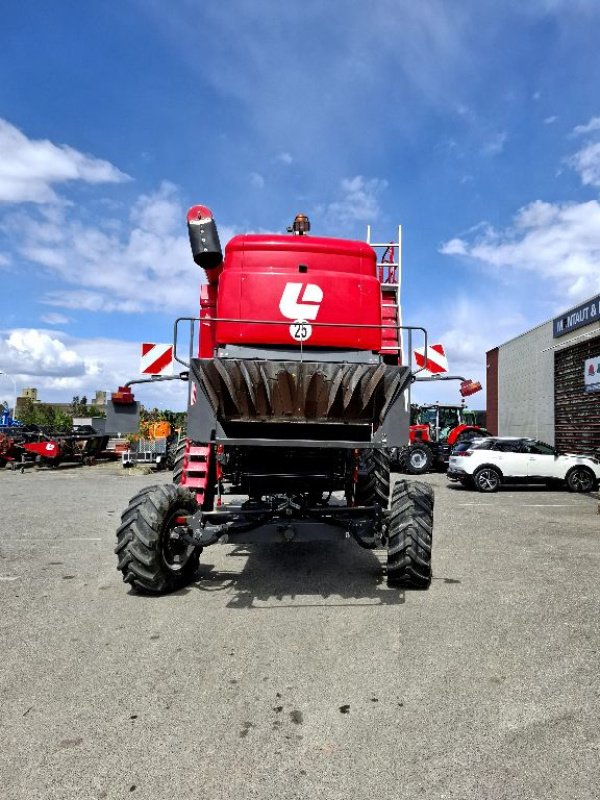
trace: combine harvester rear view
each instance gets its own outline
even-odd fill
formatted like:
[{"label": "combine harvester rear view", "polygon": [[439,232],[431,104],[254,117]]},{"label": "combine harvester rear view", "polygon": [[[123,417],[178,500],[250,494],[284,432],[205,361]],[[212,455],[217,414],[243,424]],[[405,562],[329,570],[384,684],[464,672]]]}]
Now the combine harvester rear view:
[{"label": "combine harvester rear view", "polygon": [[[353,538],[363,548],[387,547],[387,582],[392,586],[425,590],[430,585],[434,493],[426,483],[398,481],[390,498],[389,449],[408,443],[409,409],[407,389],[415,376],[403,362],[396,264],[377,260],[376,248],[364,242],[309,236],[309,218],[298,214],[288,235],[245,235],[232,238],[223,254],[211,210],[197,205],[188,212],[188,227],[194,261],[205,270],[208,282],[201,287],[200,318],[181,318],[175,324],[175,356],[184,368],[179,378],[189,381],[187,432],[175,459],[174,484],[146,488],[130,501],[118,530],[116,553],[124,581],[142,592],[163,593],[176,590],[193,579],[202,549],[225,538],[230,543],[299,542]],[[145,381],[132,381],[113,395],[113,413],[136,424],[131,385]],[[190,355],[185,360],[177,350],[178,330],[185,324],[190,325]],[[410,335],[418,331],[427,347],[426,331],[412,327]],[[198,322],[199,345],[194,331]],[[244,498],[233,504],[231,496]]]}]

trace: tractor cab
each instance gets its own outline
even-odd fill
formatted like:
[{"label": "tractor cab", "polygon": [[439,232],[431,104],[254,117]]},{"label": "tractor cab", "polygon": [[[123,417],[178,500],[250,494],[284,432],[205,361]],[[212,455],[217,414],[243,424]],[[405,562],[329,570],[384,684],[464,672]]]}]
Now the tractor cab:
[{"label": "tractor cab", "polygon": [[476,424],[472,422],[468,422],[465,415],[465,409],[461,406],[443,406],[437,405],[411,406],[411,432],[415,438],[423,441],[440,442],[446,441],[453,430],[462,424]]}]

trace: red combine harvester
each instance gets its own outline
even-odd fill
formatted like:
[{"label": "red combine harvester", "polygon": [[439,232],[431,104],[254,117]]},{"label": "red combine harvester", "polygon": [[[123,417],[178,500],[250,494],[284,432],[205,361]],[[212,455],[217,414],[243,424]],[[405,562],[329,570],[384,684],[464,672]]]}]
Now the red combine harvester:
[{"label": "red combine harvester", "polygon": [[[188,212],[188,227],[194,261],[206,271],[207,283],[201,287],[200,319],[182,318],[175,323],[175,358],[186,368],[179,377],[190,382],[186,435],[175,460],[174,484],[146,488],[131,500],[118,530],[116,552],[124,581],[138,590],[153,593],[171,592],[193,579],[202,549],[226,537],[229,543],[297,542],[353,538],[363,548],[387,547],[387,581],[392,586],[425,589],[430,585],[434,493],[425,483],[398,481],[390,500],[389,448],[408,442],[409,411],[406,390],[414,376],[401,361],[401,331],[396,266],[389,257],[378,264],[375,249],[365,242],[308,236],[309,219],[298,214],[288,235],[236,235],[222,252],[212,211],[197,205]],[[138,424],[130,386],[141,381],[131,381],[114,395],[111,412],[120,420],[114,428],[126,433]],[[177,351],[178,327],[190,324],[190,356],[185,361]],[[199,347],[194,346],[196,321],[200,330]]]}]

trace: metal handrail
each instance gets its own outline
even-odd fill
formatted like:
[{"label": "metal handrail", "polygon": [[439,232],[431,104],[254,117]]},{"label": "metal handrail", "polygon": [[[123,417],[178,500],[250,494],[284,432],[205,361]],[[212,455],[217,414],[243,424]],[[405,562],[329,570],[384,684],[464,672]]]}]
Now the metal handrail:
[{"label": "metal handrail", "polygon": [[[174,346],[173,353],[174,359],[187,368],[190,367],[191,360],[194,356],[194,349],[196,323],[208,323],[219,322],[261,325],[285,325],[289,327],[293,320],[262,320],[208,316],[206,317],[179,317],[175,320],[173,338]],[[420,326],[394,325],[389,323],[383,324],[343,323],[310,321],[311,327],[330,328],[375,329],[384,330],[394,328],[398,331],[404,330],[409,332],[409,367],[412,360],[412,331],[418,331],[423,334],[424,344],[424,352],[427,353],[428,337],[426,329]],[[190,333],[188,363],[177,356],[178,329],[179,322],[190,322]],[[402,348],[399,344],[398,347],[382,347],[380,351],[401,352]],[[412,372],[413,377],[417,375],[426,368],[424,366]],[[300,352],[303,352],[303,343],[300,342]]]}]

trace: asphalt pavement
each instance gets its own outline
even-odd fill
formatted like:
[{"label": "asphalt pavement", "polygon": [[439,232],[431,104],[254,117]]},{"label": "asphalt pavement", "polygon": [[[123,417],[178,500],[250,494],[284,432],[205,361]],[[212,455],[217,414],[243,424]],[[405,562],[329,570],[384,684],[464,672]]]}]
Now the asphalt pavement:
[{"label": "asphalt pavement", "polygon": [[361,550],[354,542],[243,547],[217,545],[204,550],[197,581],[177,594],[156,598],[137,595],[121,582],[112,550],[119,517],[129,498],[146,485],[168,480],[170,475],[145,475],[112,464],[0,475],[0,796],[4,800],[131,798],[192,800],[324,798],[330,800],[426,798],[572,800],[598,798],[600,782],[600,520],[597,494],[584,496],[554,490],[513,488],[486,496],[448,483],[444,475],[426,476],[435,488],[434,579],[428,592],[399,592],[385,587],[385,552]]}]

